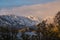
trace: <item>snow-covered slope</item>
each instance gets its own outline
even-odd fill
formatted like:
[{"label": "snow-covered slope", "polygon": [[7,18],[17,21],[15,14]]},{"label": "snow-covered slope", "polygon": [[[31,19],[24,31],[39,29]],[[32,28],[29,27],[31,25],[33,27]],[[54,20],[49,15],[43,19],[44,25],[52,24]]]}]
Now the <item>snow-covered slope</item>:
[{"label": "snow-covered slope", "polygon": [[37,24],[38,23],[38,19],[37,21],[35,17],[35,21],[32,17],[32,19],[28,17],[21,16],[9,15],[0,15],[0,26],[4,26],[9,25],[7,26],[13,27],[11,26],[21,28],[25,26],[32,26]]},{"label": "snow-covered slope", "polygon": [[36,25],[41,22],[41,18],[39,19],[40,18],[35,16],[29,15],[31,16],[25,16],[28,18],[32,20],[33,22],[31,23]]}]

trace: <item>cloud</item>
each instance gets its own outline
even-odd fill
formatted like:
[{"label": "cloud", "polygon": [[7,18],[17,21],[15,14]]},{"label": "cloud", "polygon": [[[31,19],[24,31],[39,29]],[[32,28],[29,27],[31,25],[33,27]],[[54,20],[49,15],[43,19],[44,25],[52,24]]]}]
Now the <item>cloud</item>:
[{"label": "cloud", "polygon": [[50,2],[52,3],[40,4],[32,5],[19,7],[16,7],[8,9],[4,8],[0,10],[0,15],[5,14],[13,14],[21,16],[21,15],[26,16],[32,15],[35,16],[39,16],[43,17],[50,16],[54,16],[59,10],[60,12],[60,2]]}]

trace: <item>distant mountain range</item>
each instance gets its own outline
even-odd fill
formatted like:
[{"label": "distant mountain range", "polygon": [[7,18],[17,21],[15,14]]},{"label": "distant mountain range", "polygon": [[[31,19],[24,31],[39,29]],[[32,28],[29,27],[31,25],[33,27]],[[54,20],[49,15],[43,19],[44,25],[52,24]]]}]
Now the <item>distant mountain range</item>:
[{"label": "distant mountain range", "polygon": [[7,25],[11,27],[22,28],[25,26],[32,26],[37,25],[40,21],[37,16],[36,18],[32,16],[24,17],[26,16],[21,16],[9,15],[0,15],[0,26],[6,26]]},{"label": "distant mountain range", "polygon": [[[34,25],[36,25],[40,23],[42,21],[41,18],[40,18],[33,16],[22,16],[10,15],[0,15],[0,26],[8,26],[12,28],[14,27],[15,28],[23,28],[29,26],[27,27],[34,28]],[[46,24],[47,22],[47,24],[52,23],[53,23],[53,17],[47,17],[42,20],[47,20]]]}]

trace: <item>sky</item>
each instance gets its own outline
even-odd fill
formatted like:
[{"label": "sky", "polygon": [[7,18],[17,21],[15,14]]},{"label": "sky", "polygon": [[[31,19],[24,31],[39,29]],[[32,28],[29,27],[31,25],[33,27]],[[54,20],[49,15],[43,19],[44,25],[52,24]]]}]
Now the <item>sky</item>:
[{"label": "sky", "polygon": [[29,5],[40,4],[50,2],[56,1],[54,0],[0,0],[0,7],[11,7],[18,6]]},{"label": "sky", "polygon": [[0,15],[12,14],[22,16],[30,16],[30,15],[34,16],[43,17],[44,18],[48,16],[54,16],[59,10],[60,12],[60,0],[0,0]]}]

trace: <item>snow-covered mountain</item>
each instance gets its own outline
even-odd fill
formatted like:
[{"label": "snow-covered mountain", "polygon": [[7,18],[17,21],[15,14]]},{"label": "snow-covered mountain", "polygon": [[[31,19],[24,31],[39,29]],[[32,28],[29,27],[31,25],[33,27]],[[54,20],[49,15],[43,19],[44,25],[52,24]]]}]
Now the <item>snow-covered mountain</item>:
[{"label": "snow-covered mountain", "polygon": [[29,17],[21,16],[9,15],[0,15],[0,26],[6,26],[7,25],[11,27],[13,26],[14,27],[21,28],[25,26],[32,26],[37,24],[38,22],[39,24],[39,20],[34,17]]}]

